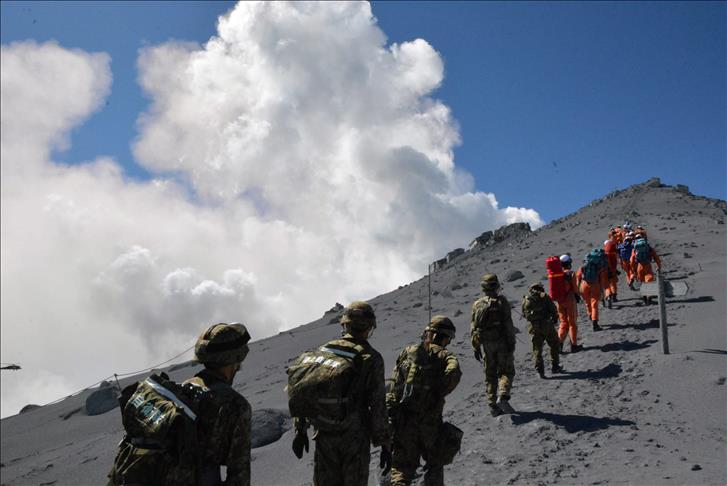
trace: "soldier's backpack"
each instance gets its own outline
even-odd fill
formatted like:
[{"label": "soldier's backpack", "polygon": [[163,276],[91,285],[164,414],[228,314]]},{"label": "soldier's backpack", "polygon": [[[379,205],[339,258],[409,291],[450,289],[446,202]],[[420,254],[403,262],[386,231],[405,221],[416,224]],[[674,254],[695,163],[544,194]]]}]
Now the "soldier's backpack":
[{"label": "soldier's backpack", "polygon": [[552,315],[549,311],[550,309],[547,301],[547,297],[543,294],[542,295],[529,292],[524,299],[522,307],[524,317],[530,322],[540,323],[541,322],[552,322]]},{"label": "soldier's backpack", "polygon": [[637,239],[634,246],[634,250],[636,253],[636,260],[640,263],[644,264],[650,262],[651,253],[651,249],[646,240],[644,239]]},{"label": "soldier's backpack", "polygon": [[405,349],[404,359],[397,363],[396,381],[393,382],[392,390],[396,411],[421,412],[431,408],[439,398],[434,392],[432,387],[438,383],[442,370],[437,366],[438,361],[427,352],[422,345],[412,345]]},{"label": "soldier's backpack", "polygon": [[587,254],[585,263],[583,269],[583,277],[585,281],[591,284],[597,282],[600,270],[603,268],[604,261],[603,256],[603,251],[599,249],[595,249]]},{"label": "soldier's backpack", "polygon": [[501,320],[502,312],[500,300],[498,296],[490,296],[486,295],[475,301],[473,312],[473,319],[478,329],[486,334],[500,332],[503,325]]},{"label": "soldier's backpack", "polygon": [[448,465],[452,463],[457,453],[460,451],[463,434],[462,430],[452,424],[444,421],[440,427],[434,449],[437,453],[437,463],[443,465]]},{"label": "soldier's backpack", "polygon": [[629,241],[630,242],[624,242],[618,245],[619,255],[622,261],[629,261],[631,257],[633,249],[633,244]]},{"label": "soldier's backpack", "polygon": [[111,485],[142,484],[146,486],[196,485],[200,467],[197,443],[197,420],[202,401],[212,396],[213,390],[190,384],[178,384],[170,380],[166,374],[162,373],[125,387],[119,399],[123,424],[126,434],[119,445],[119,449],[109,476]]},{"label": "soldier's backpack", "polygon": [[356,405],[354,396],[359,375],[364,348],[360,345],[342,339],[332,341],[314,350],[302,353],[287,370],[288,382],[286,389],[288,396],[288,405],[291,416],[308,419],[320,430],[342,430],[350,425],[352,413]]}]

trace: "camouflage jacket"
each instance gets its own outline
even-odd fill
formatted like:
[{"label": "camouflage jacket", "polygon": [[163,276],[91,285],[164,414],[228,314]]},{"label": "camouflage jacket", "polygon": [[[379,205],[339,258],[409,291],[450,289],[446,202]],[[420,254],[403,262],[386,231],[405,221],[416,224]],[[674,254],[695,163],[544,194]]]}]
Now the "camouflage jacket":
[{"label": "camouflage jacket", "polygon": [[[471,334],[479,336],[479,342],[492,341],[504,341],[514,347],[516,341],[515,330],[511,314],[511,307],[509,302],[504,296],[500,295],[489,296],[485,295],[474,302],[472,307],[471,328]],[[492,306],[490,310],[487,309]]]},{"label": "camouflage jacket", "polygon": [[393,389],[387,393],[386,400],[390,415],[395,412],[402,397],[399,396],[402,386],[407,380],[407,362],[411,360],[411,356],[419,353],[424,354],[429,368],[424,371],[424,378],[430,383],[426,384],[431,392],[428,394],[430,398],[429,403],[424,404],[425,408],[417,412],[428,416],[441,418],[445,401],[445,396],[453,391],[459,383],[462,375],[457,358],[452,352],[436,344],[429,344],[428,349],[422,344],[415,344],[407,347],[399,353],[392,375]]},{"label": "camouflage jacket", "polygon": [[219,474],[219,465],[227,466],[227,477],[224,484],[231,486],[249,486],[251,482],[251,407],[247,400],[231,387],[219,386],[225,382],[207,370],[203,370],[185,382],[214,389],[214,399],[204,402],[204,408],[199,411],[198,440],[202,456],[202,464],[203,474]]}]

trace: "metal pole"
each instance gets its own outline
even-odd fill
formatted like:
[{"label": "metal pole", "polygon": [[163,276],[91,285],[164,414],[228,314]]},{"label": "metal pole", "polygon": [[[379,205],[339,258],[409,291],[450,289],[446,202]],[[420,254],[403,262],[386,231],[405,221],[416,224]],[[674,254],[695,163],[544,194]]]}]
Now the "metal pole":
[{"label": "metal pole", "polygon": [[429,322],[431,322],[432,314],[431,295],[431,266],[432,268],[431,262],[428,266],[428,306],[429,318]]},{"label": "metal pole", "polygon": [[666,314],[665,291],[665,283],[660,270],[657,269],[657,274],[659,309],[662,349],[663,354],[669,354],[668,331],[668,327]]}]

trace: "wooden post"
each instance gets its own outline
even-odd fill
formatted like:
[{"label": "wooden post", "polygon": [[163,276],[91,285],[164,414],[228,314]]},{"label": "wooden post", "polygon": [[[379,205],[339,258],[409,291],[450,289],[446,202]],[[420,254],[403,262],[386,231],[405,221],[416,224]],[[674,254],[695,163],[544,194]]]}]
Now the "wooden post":
[{"label": "wooden post", "polygon": [[659,317],[660,321],[662,350],[663,354],[669,354],[668,331],[668,326],[666,314],[665,289],[665,283],[660,270],[657,270],[658,297],[659,303]]},{"label": "wooden post", "polygon": [[431,288],[431,269],[432,265],[431,262],[428,266],[428,306],[429,318],[429,322],[431,322],[432,314],[431,295],[432,297]]}]

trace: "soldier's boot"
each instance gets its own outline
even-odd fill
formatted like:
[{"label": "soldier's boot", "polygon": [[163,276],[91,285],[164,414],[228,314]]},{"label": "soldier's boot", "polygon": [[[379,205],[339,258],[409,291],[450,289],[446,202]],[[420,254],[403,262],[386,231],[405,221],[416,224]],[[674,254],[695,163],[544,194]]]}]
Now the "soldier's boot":
[{"label": "soldier's boot", "polygon": [[598,324],[598,320],[594,320],[592,321],[593,331],[597,332],[602,330],[602,327]]},{"label": "soldier's boot", "polygon": [[564,344],[563,342],[559,342],[559,354],[563,354],[563,344]]},{"label": "soldier's boot", "polygon": [[570,351],[571,353],[575,353],[577,352],[582,351],[583,347],[582,345],[574,344],[572,344],[571,347]]},{"label": "soldier's boot", "polygon": [[491,416],[495,417],[499,416],[503,414],[502,410],[495,404],[490,404],[489,407]]},{"label": "soldier's boot", "polygon": [[564,373],[564,370],[560,364],[555,364],[553,365],[551,370],[553,374],[558,373]]},{"label": "soldier's boot", "polygon": [[537,367],[536,370],[540,378],[545,378],[544,367],[542,364],[541,366]]},{"label": "soldier's boot", "polygon": [[509,395],[500,395],[497,400],[496,404],[499,409],[506,414],[512,414],[516,412],[509,403]]}]

